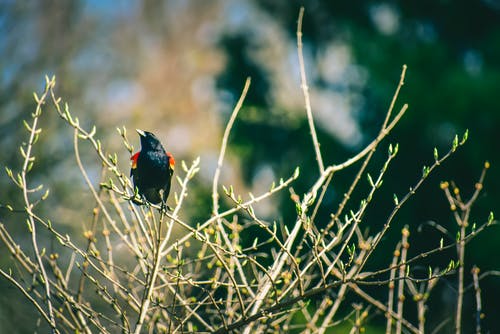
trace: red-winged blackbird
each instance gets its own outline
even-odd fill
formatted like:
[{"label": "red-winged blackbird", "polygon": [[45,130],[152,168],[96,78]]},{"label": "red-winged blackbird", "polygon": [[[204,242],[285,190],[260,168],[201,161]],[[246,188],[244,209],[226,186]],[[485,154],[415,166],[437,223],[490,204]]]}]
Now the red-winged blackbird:
[{"label": "red-winged blackbird", "polygon": [[161,202],[165,204],[169,194],[171,185],[171,181],[174,169],[175,161],[171,153],[165,151],[162,145],[155,135],[151,133],[137,129],[136,131],[139,133],[141,142],[141,150],[131,157],[132,163],[130,175],[132,176],[134,185],[138,190],[138,193],[151,203],[156,204]]}]

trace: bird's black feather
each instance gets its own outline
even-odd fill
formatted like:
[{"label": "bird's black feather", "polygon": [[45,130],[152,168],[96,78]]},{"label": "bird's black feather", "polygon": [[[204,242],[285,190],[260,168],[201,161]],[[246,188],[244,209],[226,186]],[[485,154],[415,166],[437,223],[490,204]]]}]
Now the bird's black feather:
[{"label": "bird's black feather", "polygon": [[140,194],[150,203],[157,204],[161,202],[165,203],[170,191],[171,184],[171,180],[173,173],[173,165],[172,158],[165,150],[161,143],[153,133],[140,131],[141,149],[137,156],[132,156],[133,163],[131,171],[131,175],[135,186]]}]

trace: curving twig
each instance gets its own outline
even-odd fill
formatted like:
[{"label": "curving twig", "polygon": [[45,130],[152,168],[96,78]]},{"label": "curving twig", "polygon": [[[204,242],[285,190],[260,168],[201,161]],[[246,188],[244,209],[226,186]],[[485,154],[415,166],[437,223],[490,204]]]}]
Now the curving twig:
[{"label": "curving twig", "polygon": [[301,7],[299,13],[298,21],[297,26],[297,47],[300,70],[301,84],[301,88],[304,96],[306,112],[308,122],[315,152],[316,159],[318,164],[320,174],[322,174],[325,169],[323,159],[321,154],[320,145],[317,136],[313,118],[311,105],[310,101],[309,90],[307,83],[307,79],[306,74],[303,54],[302,33],[302,23],[304,12],[304,7]]},{"label": "curving twig", "polygon": [[23,196],[31,235],[31,239],[34,252],[38,265],[38,269],[42,279],[45,290],[45,300],[48,309],[47,313],[50,320],[49,323],[54,334],[59,332],[56,327],[56,322],[53,309],[51,291],[49,280],[42,260],[42,256],[38,245],[37,228],[35,222],[34,215],[32,210],[34,206],[31,202],[28,194],[33,191],[29,189],[27,182],[27,175],[33,165],[35,158],[32,154],[32,149],[34,144],[38,139],[41,130],[37,128],[39,119],[42,112],[42,105],[44,105],[50,90],[55,86],[55,78],[50,79],[46,76],[46,84],[45,89],[42,95],[39,98],[35,92],[34,96],[37,104],[32,123],[28,130],[30,134],[25,150],[21,147],[21,153],[24,158],[23,166],[22,166],[20,182],[22,186]]}]

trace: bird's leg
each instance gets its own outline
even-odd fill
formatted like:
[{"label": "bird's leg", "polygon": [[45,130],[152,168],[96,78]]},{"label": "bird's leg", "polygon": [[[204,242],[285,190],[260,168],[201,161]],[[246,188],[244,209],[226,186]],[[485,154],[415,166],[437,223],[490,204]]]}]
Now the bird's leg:
[{"label": "bird's leg", "polygon": [[166,213],[169,211],[173,211],[173,209],[167,205],[166,200],[167,202],[167,198],[165,198],[165,194],[164,190],[160,190],[159,193],[161,199],[161,203],[160,212]]}]

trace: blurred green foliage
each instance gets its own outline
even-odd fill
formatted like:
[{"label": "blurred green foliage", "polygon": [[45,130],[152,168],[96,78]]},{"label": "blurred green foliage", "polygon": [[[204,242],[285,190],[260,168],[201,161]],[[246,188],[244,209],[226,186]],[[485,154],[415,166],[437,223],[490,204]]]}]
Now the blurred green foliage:
[{"label": "blurred green foliage", "polygon": [[[262,167],[270,166],[276,178],[290,176],[296,166],[301,167],[301,177],[293,187],[299,195],[309,188],[318,173],[308,127],[301,104],[289,107],[276,98],[276,62],[286,62],[290,59],[269,59],[257,53],[271,47],[262,36],[267,34],[266,25],[280,32],[293,64],[296,24],[300,4],[306,6],[303,29],[309,86],[324,91],[327,96],[345,96],[350,103],[350,111],[361,133],[359,140],[342,139],[317,119],[319,139],[326,163],[342,162],[372,140],[382,122],[398,81],[402,64],[408,64],[406,81],[396,107],[408,102],[410,109],[387,142],[400,143],[400,154],[391,167],[375,206],[369,211],[370,231],[378,230],[391,210],[393,193],[403,194],[420,176],[422,166],[433,161],[433,147],[443,152],[450,146],[454,135],[469,129],[470,138],[466,146],[429,179],[421,191],[401,213],[390,237],[381,245],[374,268],[390,262],[387,256],[400,234],[399,228],[406,224],[411,228],[412,253],[437,246],[442,235],[426,223],[432,220],[446,227],[453,236],[456,228],[438,183],[443,180],[455,180],[465,196],[472,193],[485,159],[493,163],[472,220],[485,221],[490,210],[496,211],[500,197],[500,176],[497,165],[500,146],[498,94],[500,90],[500,4],[496,0],[468,1],[305,1],[256,1],[236,1],[230,5],[218,1],[208,8],[219,14],[204,20],[214,25],[213,47],[226,58],[222,71],[211,74],[223,108],[218,108],[222,128],[229,117],[228,108],[237,100],[246,76],[252,77],[252,87],[231,135],[230,152],[238,161],[246,184],[250,189]],[[1,164],[16,168],[19,162],[17,147],[23,139],[22,121],[33,110],[32,91],[39,90],[45,73],[55,73],[59,78],[61,94],[88,123],[97,122],[105,138],[116,137],[113,126],[106,122],[109,112],[100,100],[109,92],[101,88],[114,79],[134,80],[149,61],[147,55],[158,45],[177,51],[175,43],[182,41],[192,47],[209,43],[191,24],[208,11],[194,1],[149,2],[144,4],[99,5],[95,2],[42,1],[38,4],[5,2],[0,5],[1,59],[0,128]],[[48,181],[52,189],[50,206],[62,214],[75,216],[74,199],[66,195],[84,186],[78,175],[68,174],[72,151],[63,138],[69,134],[54,118],[47,117],[42,125],[46,130],[37,154],[40,159],[31,177]],[[500,269],[495,253],[500,232],[495,228],[469,244],[466,254],[466,266],[476,264],[482,269]],[[335,176],[316,221],[319,228],[336,208],[356,170],[351,170]],[[496,296],[500,295],[499,279],[491,278],[482,282],[486,329],[500,328],[500,320],[493,315],[500,307]],[[334,81],[321,71],[330,68],[318,66],[331,46],[346,46],[349,54],[347,64]],[[430,303],[443,311],[430,313],[428,322],[432,328],[452,312],[455,281],[451,280]],[[192,209],[194,219],[210,211],[209,183],[200,182]],[[268,218],[288,224],[296,213],[288,196],[281,196],[277,216]],[[2,176],[0,202],[18,205],[16,192]],[[473,302],[466,299],[465,331],[471,330]],[[287,68],[288,80],[297,81],[295,94],[300,94],[296,65]],[[176,110],[158,110],[166,127]],[[120,120],[133,130],[138,116],[125,115]],[[184,158],[200,155],[206,148],[198,147],[193,151],[183,152]],[[121,161],[128,159],[122,147],[115,143],[111,147],[120,151]],[[384,154],[375,157],[373,166],[381,166]],[[149,111],[139,109],[141,118],[149,118]],[[182,84],[180,77],[161,79]],[[182,61],[177,72],[189,72]],[[3,223],[8,215],[2,208],[0,219]],[[444,267],[452,253],[441,263],[430,262]],[[354,199],[364,196],[362,187]],[[333,98],[328,108],[337,109]],[[126,38],[122,42],[118,37],[122,31]],[[180,20],[165,20],[172,15]],[[187,51],[180,58],[190,58]],[[166,63],[175,59],[164,57]],[[318,101],[313,100],[313,112]]]},{"label": "blurred green foliage", "polygon": [[[305,46],[313,59],[323,52],[329,42],[348,43],[353,55],[354,63],[367,71],[367,80],[363,90],[365,100],[358,119],[363,133],[362,145],[370,142],[376,135],[396,86],[402,64],[407,64],[409,69],[398,104],[409,103],[410,109],[389,140],[400,144],[400,154],[391,167],[376,205],[369,211],[370,231],[377,230],[383,223],[391,209],[392,193],[403,194],[420,176],[422,165],[431,163],[434,146],[443,153],[450,145],[455,133],[462,134],[469,128],[470,138],[466,146],[429,179],[423,189],[399,215],[397,222],[412,227],[412,254],[437,246],[442,235],[426,223],[432,221],[442,225],[454,234],[457,229],[438,183],[443,180],[454,180],[466,197],[472,193],[485,160],[489,160],[493,167],[486,177],[485,189],[475,211],[474,221],[484,222],[490,209],[496,211],[500,197],[500,174],[497,165],[500,146],[500,112],[496,97],[500,88],[500,5],[493,1],[423,1],[419,2],[387,1],[311,1],[305,3],[304,36]],[[249,183],[258,164],[271,164],[279,176],[297,165],[301,166],[302,177],[295,186],[299,193],[309,187],[317,170],[306,120],[290,126],[284,122],[277,124],[269,122],[269,117],[260,117],[255,120],[240,119],[235,128],[233,149],[245,161],[242,165]],[[253,48],[249,39],[236,45],[224,44],[232,62],[218,82],[236,97],[238,93],[235,76],[239,75],[240,83],[247,74],[253,78],[253,92],[264,92],[262,97],[251,100],[258,113],[269,115],[269,110],[277,107],[270,98],[267,80],[269,73],[262,73],[265,64],[260,68],[242,50]],[[500,233],[496,228],[468,246],[466,262],[467,268],[475,263],[482,268],[499,269],[497,260],[488,254],[495,250]],[[258,1],[259,5],[280,24],[293,41],[295,35],[298,9],[302,2],[278,1]],[[319,136],[326,162],[339,162],[354,154],[359,146],[347,146],[323,131],[319,124]],[[334,189],[327,193],[326,206],[316,220],[319,228],[336,208],[351,178],[347,175],[337,175],[334,179]],[[450,281],[443,294],[430,301],[439,306],[444,312],[429,313],[430,329],[439,324],[445,314],[453,313],[453,304],[442,303],[452,297],[454,281]],[[493,296],[500,294],[498,279],[492,278],[482,282],[485,306],[494,312],[500,305]],[[399,236],[399,228],[395,227],[389,240],[380,248],[378,261],[373,264],[375,268],[388,262],[387,255]],[[384,30],[383,22],[377,26],[377,15],[386,15],[397,22],[391,31]],[[283,221],[290,222],[293,217],[289,199],[285,196],[282,200]],[[468,300],[465,332],[472,330],[472,300]],[[308,82],[312,87],[325,86],[320,74]],[[497,328],[500,324],[495,317],[486,317],[489,328]],[[329,90],[342,90],[341,86],[330,85]],[[445,266],[446,262],[436,263],[434,259],[429,264]],[[229,78],[233,84],[227,85]]]}]

